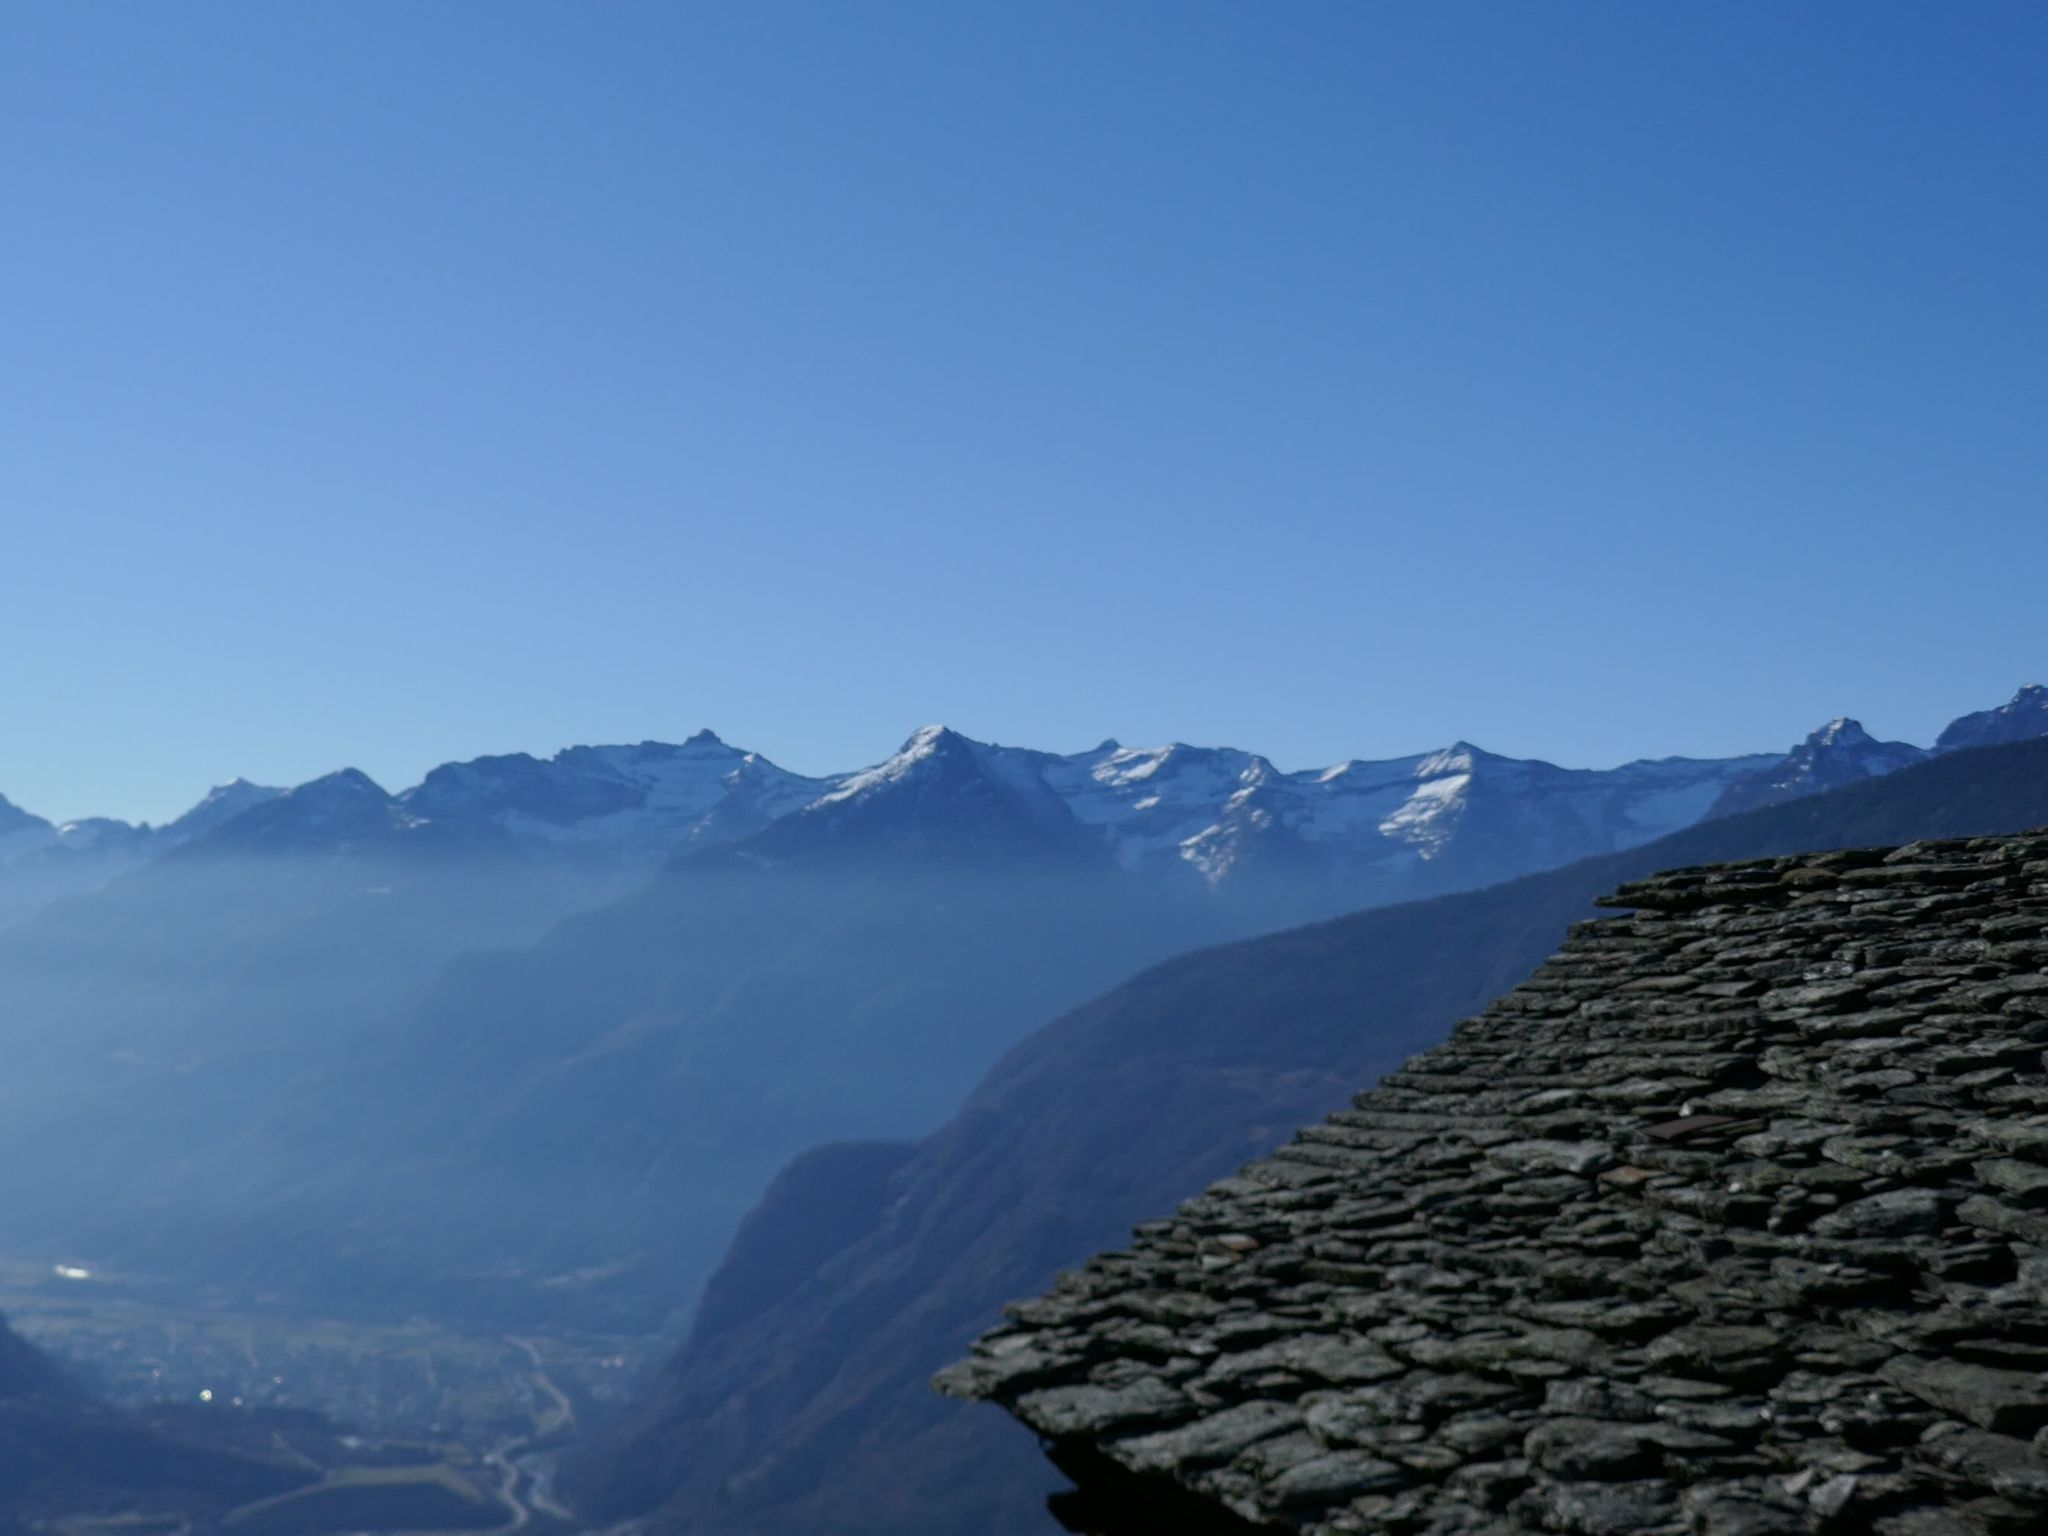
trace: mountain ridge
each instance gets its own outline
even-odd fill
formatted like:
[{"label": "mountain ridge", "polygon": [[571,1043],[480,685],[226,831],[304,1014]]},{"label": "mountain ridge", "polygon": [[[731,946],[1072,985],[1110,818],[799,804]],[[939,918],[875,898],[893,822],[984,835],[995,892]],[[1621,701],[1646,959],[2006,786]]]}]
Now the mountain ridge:
[{"label": "mountain ridge", "polygon": [[[1838,716],[1784,754],[1758,753],[1723,759],[1642,758],[1607,769],[1574,769],[1490,752],[1461,739],[1435,751],[1286,771],[1256,752],[1181,743],[1138,749],[1113,740],[1068,755],[975,741],[940,725],[921,728],[893,755],[865,769],[814,777],[793,773],[704,729],[679,742],[565,747],[548,758],[513,752],[439,764],[412,787],[387,796],[392,832],[521,842],[647,869],[696,849],[738,843],[788,818],[865,797],[939,753],[974,761],[1065,837],[1072,833],[1048,808],[1054,800],[1122,866],[1169,870],[1192,883],[1220,887],[1250,868],[1281,865],[1298,881],[1310,869],[1331,888],[1331,910],[1505,878],[1521,870],[1472,846],[1488,839],[1555,843],[1532,863],[1554,863],[1650,841],[1687,825],[1889,771],[1962,746],[2048,734],[2048,688],[2028,684],[2004,705],[1956,718],[1930,749],[1872,740],[1855,721]],[[0,799],[0,877],[29,857],[77,863],[67,891],[177,848],[225,834],[234,822],[272,802],[272,838],[317,841],[343,784],[360,793],[370,780],[347,768],[284,791],[233,779],[163,828],[92,817],[56,826]]]}]

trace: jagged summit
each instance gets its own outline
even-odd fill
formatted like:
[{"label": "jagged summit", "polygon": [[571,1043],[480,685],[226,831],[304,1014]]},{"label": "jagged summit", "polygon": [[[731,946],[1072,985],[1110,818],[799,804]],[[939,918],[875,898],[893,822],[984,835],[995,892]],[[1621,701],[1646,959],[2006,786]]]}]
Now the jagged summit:
[{"label": "jagged summit", "polygon": [[944,725],[929,725],[914,731],[896,754],[871,768],[844,777],[801,810],[742,845],[744,853],[775,863],[868,857],[966,867],[1008,862],[1021,870],[1100,863],[1106,850],[1048,780],[1044,766],[1061,760],[1031,751],[978,742]]},{"label": "jagged summit", "polygon": [[0,928],[60,897],[98,890],[119,875],[212,834],[242,812],[281,793],[238,779],[215,788],[176,820],[160,826],[103,817],[81,817],[54,827],[41,818],[24,816],[0,799]]},{"label": "jagged summit", "polygon": [[1427,777],[1450,772],[1469,772],[1481,762],[1506,760],[1467,741],[1460,739],[1443,748],[1425,755],[1417,766],[1416,777]]},{"label": "jagged summit", "polygon": [[1735,814],[1896,771],[1928,757],[1926,750],[1904,742],[1879,742],[1857,720],[1844,716],[1832,720],[1814,730],[1780,760],[1732,781],[1709,813],[1716,816]]},{"label": "jagged summit", "polygon": [[2048,688],[2037,683],[2021,687],[2011,701],[1997,708],[1963,716],[1950,724],[1937,739],[1935,751],[1945,752],[1999,744],[2028,739],[2048,733]]},{"label": "jagged summit", "polygon": [[245,807],[202,834],[183,840],[169,855],[180,860],[203,859],[216,855],[327,855],[341,850],[390,845],[424,824],[365,772],[353,767],[340,769]]},{"label": "jagged summit", "polygon": [[2048,1383],[2040,1372],[2048,1162],[2048,896],[2048,832],[1683,870],[1623,887],[1608,903],[1633,914],[1584,925],[1537,975],[1345,1109],[1023,1305],[940,1382],[952,1394],[995,1400],[1031,1427],[1078,1486],[1062,1517],[1097,1536],[1173,1528],[1193,1531],[1743,1533],[1747,1536],[2028,1532],[2048,1523]]},{"label": "jagged summit", "polygon": [[56,828],[57,845],[67,850],[80,851],[105,848],[118,844],[144,842],[151,838],[153,830],[146,825],[137,825],[111,818],[84,818],[63,823]]},{"label": "jagged summit", "polygon": [[834,805],[869,796],[918,775],[930,775],[936,772],[974,772],[986,765],[986,756],[1002,749],[986,748],[944,725],[921,726],[910,735],[896,753],[875,766],[847,776],[806,808],[812,813]]},{"label": "jagged summit", "polygon": [[[980,742],[942,724],[919,727],[885,760],[856,772],[813,777],[794,773],[703,728],[680,742],[569,746],[545,758],[518,752],[441,765],[398,796],[394,828],[431,838],[494,839],[603,862],[621,872],[646,871],[673,857],[746,841],[796,812],[823,812],[880,795],[873,827],[892,817],[958,819],[944,795],[902,793],[903,784],[999,785],[1019,820],[1070,835],[1070,821],[1124,869],[1225,892],[1248,883],[1257,869],[1307,893],[1300,917],[1496,881],[1600,852],[1634,847],[1699,821],[1823,791],[1920,761],[1922,748],[1874,739],[1853,717],[1837,716],[1786,752],[1719,760],[1660,758],[1592,771],[1499,755],[1462,738],[1432,752],[1289,771],[1250,751],[1177,742],[1142,748],[1109,737],[1085,752],[1058,754]],[[237,779],[169,826],[136,836],[86,818],[71,837],[0,800],[0,866],[30,854],[98,858],[108,871],[221,833],[244,812],[282,798],[273,826],[311,814],[348,786],[322,780],[286,794]],[[2048,734],[2048,688],[2029,686],[2000,708],[1962,717],[1942,734],[1939,751]],[[904,826],[894,842],[936,851],[946,836],[912,836]]]},{"label": "jagged summit", "polygon": [[650,740],[630,745],[569,746],[546,760],[520,753],[442,765],[400,798],[410,813],[440,826],[479,834],[490,831],[565,852],[632,866],[650,867],[684,847],[745,836],[814,798],[828,783],[791,773],[704,728],[678,744]]},{"label": "jagged summit", "polygon": [[1806,738],[1806,744],[1813,746],[1849,746],[1866,744],[1873,739],[1859,721],[1844,717],[1837,717],[1813,732]]},{"label": "jagged summit", "polygon": [[1022,761],[1039,756],[966,737],[948,725],[919,725],[890,758],[854,774],[847,774],[804,809],[815,811],[869,797],[910,780],[983,776],[1016,783]]},{"label": "jagged summit", "polygon": [[276,798],[285,791],[276,788],[257,784],[239,776],[226,784],[214,787],[195,805],[165,829],[180,840],[202,835],[254,806]]},{"label": "jagged summit", "polygon": [[971,752],[984,746],[943,723],[920,726],[906,739],[898,755],[905,757]]},{"label": "jagged summit", "polygon": [[388,792],[366,773],[353,767],[345,767],[310,781],[285,792],[285,797],[302,803],[321,802],[335,803],[353,800],[369,800],[381,803],[392,798]]}]

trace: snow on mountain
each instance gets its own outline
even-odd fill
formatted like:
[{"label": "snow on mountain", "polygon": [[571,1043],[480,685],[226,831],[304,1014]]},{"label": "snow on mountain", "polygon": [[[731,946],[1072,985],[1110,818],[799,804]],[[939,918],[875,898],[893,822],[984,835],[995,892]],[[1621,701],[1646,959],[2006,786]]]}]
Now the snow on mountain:
[{"label": "snow on mountain", "polygon": [[[239,780],[215,790],[183,818],[160,830],[84,821],[59,830],[15,812],[16,838],[67,864],[64,890],[104,883],[122,870],[171,849],[272,854],[372,848],[524,847],[580,857],[625,876],[691,850],[738,844],[762,862],[909,858],[1021,868],[1074,867],[1106,857],[1135,874],[1277,900],[1291,912],[1326,911],[1499,879],[1650,840],[1698,819],[1732,778],[1777,759],[1641,763],[1610,771],[1569,770],[1492,755],[1463,742],[1433,753],[1286,773],[1254,752],[1179,744],[1134,749],[1112,742],[1069,755],[977,742],[939,725],[915,731],[896,754],[865,770],[818,779],[794,774],[705,730],[681,743],[570,747],[546,759],[516,753],[442,765],[396,797],[351,769],[281,792]],[[22,911],[42,901],[25,888],[13,894]]]},{"label": "snow on mountain", "polygon": [[55,825],[21,811],[0,796],[0,866],[32,854],[45,861],[81,858],[125,866],[180,846],[254,805],[282,792],[240,779],[216,788],[185,814],[161,827],[103,817],[88,817]]},{"label": "snow on mountain", "polygon": [[2021,687],[2011,701],[1997,708],[1963,716],[1952,722],[1938,737],[1934,749],[1937,753],[2015,742],[2048,735],[2048,687],[2036,684]]},{"label": "snow on mountain", "polygon": [[1030,754],[1047,788],[1065,802],[1077,819],[1101,837],[1117,860],[1128,869],[1141,870],[1186,859],[1188,844],[1213,832],[1228,803],[1271,773],[1270,765],[1244,751],[1174,745],[1140,750],[1108,742],[1091,751],[1065,756]]},{"label": "snow on mountain", "polygon": [[101,889],[125,872],[193,840],[232,815],[279,792],[239,781],[215,790],[178,820],[160,827],[100,817],[83,818],[55,826],[0,803],[0,927],[19,920],[64,897],[86,894]]},{"label": "snow on mountain", "polygon": [[[1619,851],[1648,842],[1700,820],[1726,784],[1768,759],[1699,760],[1678,758],[1632,762],[1610,770],[1569,769],[1541,761],[1509,758],[1460,742],[1411,763],[1355,764],[1318,776],[1332,787],[1353,782],[1354,812],[1368,812],[1387,795],[1404,791],[1400,800],[1371,829],[1436,871],[1423,879],[1428,888],[1484,883],[1598,853]],[[1406,783],[1389,782],[1404,768]]]},{"label": "snow on mountain", "polygon": [[797,776],[704,730],[682,743],[570,747],[545,760],[519,753],[437,766],[416,786],[394,797],[357,769],[344,769],[283,791],[239,779],[214,789],[185,815],[158,829],[94,818],[57,828],[8,806],[0,812],[0,865],[19,855],[89,855],[105,867],[105,878],[149,857],[187,847],[274,851],[323,849],[397,838],[438,846],[499,842],[591,856],[628,867],[649,868],[686,846],[744,838],[820,797],[837,781]]},{"label": "snow on mountain", "polygon": [[916,729],[895,754],[876,765],[845,776],[803,808],[813,813],[826,807],[870,799],[921,774],[952,765],[970,763],[980,753],[992,754],[999,750],[973,742],[941,724]]},{"label": "snow on mountain", "polygon": [[[1410,891],[1482,882],[1652,840],[1699,820],[1731,781],[1778,760],[1773,754],[1710,762],[1676,759],[1605,770],[1571,770],[1494,755],[1462,742],[1437,752],[1286,773],[1258,753],[1177,743],[1136,748],[1113,741],[1064,755],[976,742],[942,727],[925,727],[886,761],[840,779],[793,820],[800,824],[858,806],[870,831],[883,817],[962,820],[968,809],[1067,841],[1075,826],[1126,870],[1220,887],[1260,877],[1323,890],[1326,905],[1393,899]],[[798,832],[776,828],[775,846],[787,853]],[[971,783],[1000,787],[1002,794],[967,792]]]},{"label": "snow on mountain", "polygon": [[[28,858],[87,861],[110,874],[166,850],[216,837],[307,847],[339,834],[487,838],[598,858],[624,870],[649,868],[682,851],[744,841],[791,821],[775,842],[785,855],[829,827],[862,827],[856,840],[882,836],[891,820],[926,823],[921,838],[893,834],[893,846],[936,848],[978,819],[1002,833],[983,849],[1021,850],[1034,829],[1062,848],[1086,841],[1127,869],[1219,886],[1257,868],[1332,882],[1348,900],[1367,900],[1500,878],[1654,840],[1702,820],[1894,771],[1927,755],[1910,744],[1878,741],[1847,717],[1831,721],[1790,752],[1714,760],[1669,758],[1592,771],[1500,756],[1461,741],[1434,752],[1286,772],[1255,752],[1178,744],[1134,748],[1112,740],[1070,755],[977,742],[939,725],[920,729],[883,763],[852,773],[807,778],[703,731],[682,742],[570,747],[544,759],[518,753],[445,764],[396,797],[351,770],[285,792],[238,780],[216,789],[179,820],[157,829],[93,818],[54,827],[0,799],[0,867]],[[1941,734],[1936,752],[2048,735],[2048,688],[2029,685],[2002,707],[1960,717]]]},{"label": "snow on mountain", "polygon": [[[1462,742],[1436,752],[1380,761],[1353,760],[1322,768],[1285,773],[1256,753],[1179,745],[1139,750],[1111,742],[1090,752],[1043,760],[1046,779],[1108,843],[1122,864],[1137,869],[1180,863],[1213,885],[1228,878],[1252,852],[1312,861],[1359,879],[1391,878],[1404,868],[1442,858],[1465,838],[1477,805],[1497,807],[1478,819],[1495,825],[1492,842],[1543,845],[1543,857],[1569,857],[1636,846],[1699,820],[1730,780],[1775,758],[1631,763],[1615,770],[1574,770],[1498,756]],[[1504,845],[1497,857],[1478,861],[1507,872],[1527,867]],[[1499,808],[1517,804],[1523,813],[1504,818]]]},{"label": "snow on mountain", "polygon": [[107,854],[132,851],[139,853],[149,848],[156,839],[155,830],[145,825],[138,825],[111,818],[87,818],[58,825],[55,841],[45,853]]},{"label": "snow on mountain", "polygon": [[819,798],[834,782],[793,774],[704,730],[679,745],[659,743],[571,747],[544,761],[522,753],[441,766],[398,798],[405,811],[424,823],[489,824],[523,841],[650,864],[692,843],[727,841],[753,832]]},{"label": "snow on mountain", "polygon": [[999,862],[1022,868],[1101,859],[1102,845],[1047,782],[1044,767],[1051,755],[974,741],[945,726],[920,727],[888,760],[835,780],[796,815],[786,817],[743,845],[750,858],[784,863],[818,855],[932,858],[944,863]]},{"label": "snow on mountain", "polygon": [[1877,741],[1854,719],[1838,717],[1813,732],[1784,757],[1731,783],[1712,808],[1715,816],[1734,814],[1889,773],[1927,759],[1929,752],[1910,743]]},{"label": "snow on mountain", "polygon": [[419,824],[389,793],[362,771],[348,767],[255,802],[180,845],[179,853],[197,856],[219,853],[258,853],[262,854],[325,853],[401,838]]}]

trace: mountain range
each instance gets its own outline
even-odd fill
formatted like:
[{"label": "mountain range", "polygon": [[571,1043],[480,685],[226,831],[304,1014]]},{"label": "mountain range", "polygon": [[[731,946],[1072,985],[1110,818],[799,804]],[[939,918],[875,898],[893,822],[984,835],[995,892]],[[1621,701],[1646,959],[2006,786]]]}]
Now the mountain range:
[{"label": "mountain range", "polygon": [[[776,1170],[820,1142],[912,1139],[940,1126],[985,1073],[1035,1027],[1170,955],[1351,911],[1478,887],[1649,844],[1732,806],[1777,802],[1881,774],[1922,756],[1836,720],[1789,753],[1575,771],[1456,746],[1405,758],[1286,773],[1251,752],[1181,746],[1055,754],[981,743],[933,726],[874,768],[814,779],[713,737],[452,763],[399,795],[348,769],[283,792],[233,785],[148,841],[155,853],[0,926],[0,1003],[10,1070],[0,1080],[0,1244],[9,1252],[168,1276],[197,1287],[401,1317],[421,1311],[491,1326],[539,1321],[646,1330],[678,1323]],[[1962,742],[2048,730],[2043,694],[2035,689],[1944,734]],[[87,845],[53,830],[0,869],[0,890],[22,869],[82,866]]]},{"label": "mountain range", "polygon": [[546,759],[513,753],[441,765],[395,796],[352,769],[285,791],[236,778],[163,827],[93,817],[54,825],[0,798],[0,902],[0,922],[27,910],[33,875],[72,893],[212,834],[256,807],[282,801],[239,831],[318,848],[334,842],[334,802],[342,795],[392,833],[510,844],[652,869],[685,850],[741,841],[777,821],[868,798],[933,764],[984,777],[1033,803],[1035,824],[1049,832],[1075,824],[1125,869],[1163,871],[1216,887],[1282,865],[1295,881],[1311,870],[1338,906],[1481,882],[1508,870],[1639,845],[1696,822],[1889,772],[1937,753],[2048,733],[2048,688],[2032,685],[2004,706],[1959,717],[1929,749],[1873,739],[1855,720],[1836,718],[1789,751],[1719,759],[1646,759],[1606,770],[1577,770],[1490,753],[1463,741],[1437,751],[1288,772],[1254,752],[1179,744],[1139,749],[1108,740],[1090,751],[1062,754],[977,743],[939,726],[917,731],[894,757],[869,769],[810,778],[702,731],[681,743],[570,747]]},{"label": "mountain range", "polygon": [[56,824],[26,812],[0,795],[0,928],[64,897],[99,890],[118,875],[209,834],[252,807],[278,795],[280,791],[238,779],[215,788],[182,816],[160,827],[96,817]]}]

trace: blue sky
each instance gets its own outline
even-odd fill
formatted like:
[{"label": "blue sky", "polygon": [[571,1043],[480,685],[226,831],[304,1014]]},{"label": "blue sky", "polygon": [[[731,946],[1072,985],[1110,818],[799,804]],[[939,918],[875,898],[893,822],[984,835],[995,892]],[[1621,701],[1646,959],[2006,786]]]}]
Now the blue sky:
[{"label": "blue sky", "polygon": [[2035,5],[981,4],[0,4],[0,792],[49,815],[165,816],[235,773],[285,783],[351,763],[398,787],[445,758],[714,729],[803,770],[873,761],[921,721],[1052,748],[1177,738],[1255,747],[1289,767],[1469,740],[1573,764],[1782,746],[1838,711],[1913,740],[2048,673],[2048,389],[2047,10]]}]

